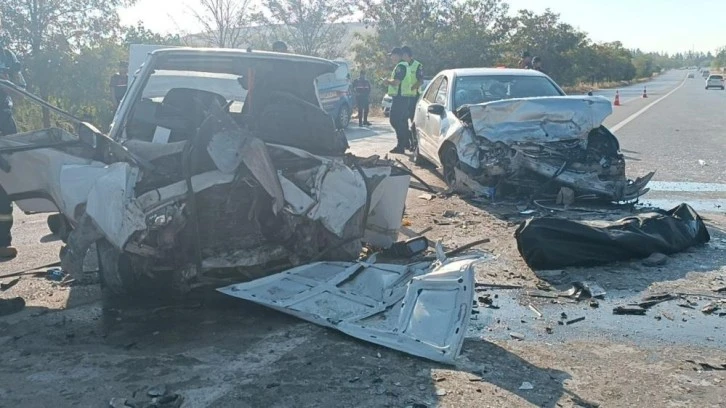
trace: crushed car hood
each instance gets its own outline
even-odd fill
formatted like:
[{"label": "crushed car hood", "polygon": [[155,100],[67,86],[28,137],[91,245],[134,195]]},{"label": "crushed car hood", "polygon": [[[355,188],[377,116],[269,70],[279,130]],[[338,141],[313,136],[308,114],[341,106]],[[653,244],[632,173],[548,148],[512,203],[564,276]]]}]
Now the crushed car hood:
[{"label": "crushed car hood", "polygon": [[475,133],[493,142],[515,143],[530,142],[550,142],[577,139],[586,139],[591,130],[599,127],[608,116],[612,114],[612,105],[606,98],[597,96],[564,96],[560,97],[548,97],[513,99],[503,100],[468,106],[472,126]]}]

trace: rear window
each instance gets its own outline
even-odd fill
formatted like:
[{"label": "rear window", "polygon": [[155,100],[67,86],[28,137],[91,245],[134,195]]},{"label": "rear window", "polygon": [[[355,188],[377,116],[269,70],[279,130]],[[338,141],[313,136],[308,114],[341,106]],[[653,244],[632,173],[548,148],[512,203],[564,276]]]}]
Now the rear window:
[{"label": "rear window", "polygon": [[710,77],[711,79],[722,80],[723,78],[723,76],[721,75],[713,75]]}]

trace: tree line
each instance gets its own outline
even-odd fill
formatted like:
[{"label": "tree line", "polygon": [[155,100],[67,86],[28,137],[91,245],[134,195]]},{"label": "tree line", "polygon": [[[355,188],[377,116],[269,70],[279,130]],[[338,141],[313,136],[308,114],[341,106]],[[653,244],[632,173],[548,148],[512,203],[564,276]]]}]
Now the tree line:
[{"label": "tree line", "polygon": [[[410,45],[429,76],[445,68],[489,66],[516,66],[523,50],[541,58],[548,74],[563,86],[625,81],[648,76],[665,69],[726,59],[726,49],[716,55],[693,53],[671,55],[626,49],[621,42],[595,43],[584,32],[562,21],[559,15],[549,10],[539,13],[528,10],[511,11],[505,0],[423,0],[399,1],[364,0],[264,0],[260,3],[247,0],[196,0],[198,6],[190,11],[203,29],[202,33],[190,33],[180,29],[177,35],[164,35],[150,31],[141,23],[126,27],[119,24],[118,9],[134,5],[136,0],[50,0],[39,2],[20,0],[3,0],[0,4],[0,15],[6,43],[23,61],[25,75],[31,91],[63,109],[105,128],[112,121],[113,111],[108,82],[120,61],[126,59],[129,44],[192,45],[218,47],[268,49],[272,41],[279,39],[287,42],[293,52],[328,58],[342,57],[352,59],[357,67],[378,74],[370,78],[386,76],[390,70],[387,52],[395,46]],[[52,125],[49,114],[21,104],[17,112],[18,121],[25,130]],[[368,29],[365,33],[351,33],[348,23],[363,22]]]}]

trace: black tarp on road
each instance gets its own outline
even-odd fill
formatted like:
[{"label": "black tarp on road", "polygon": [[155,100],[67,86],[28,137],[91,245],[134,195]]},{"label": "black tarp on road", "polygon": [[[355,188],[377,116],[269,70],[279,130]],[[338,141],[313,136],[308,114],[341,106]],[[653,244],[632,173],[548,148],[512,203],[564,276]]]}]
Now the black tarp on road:
[{"label": "black tarp on road", "polygon": [[570,266],[593,266],[623,260],[647,257],[653,253],[673,254],[684,250],[692,246],[709,242],[710,236],[705,225],[699,215],[688,204],[682,204],[669,211],[644,213],[612,222],[583,222],[557,218],[537,218],[526,221],[519,226],[515,233],[519,252],[531,269],[555,269]]}]

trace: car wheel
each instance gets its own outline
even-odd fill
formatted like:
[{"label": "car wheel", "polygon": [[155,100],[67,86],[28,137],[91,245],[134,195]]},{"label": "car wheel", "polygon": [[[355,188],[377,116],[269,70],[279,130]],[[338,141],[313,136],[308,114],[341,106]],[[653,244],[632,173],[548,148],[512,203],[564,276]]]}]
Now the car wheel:
[{"label": "car wheel", "polygon": [[108,306],[121,306],[132,300],[140,300],[154,302],[178,299],[188,292],[187,288],[177,284],[176,279],[177,274],[170,273],[160,277],[151,275],[145,272],[146,267],[144,263],[138,262],[128,254],[121,252],[104,238],[96,242],[99,265],[99,278],[104,303]]},{"label": "car wheel", "polygon": [[455,147],[451,144],[447,144],[442,151],[441,156],[440,156],[443,169],[443,174],[444,180],[448,186],[452,188],[456,186],[456,174],[455,170],[459,165],[459,161],[458,154]]},{"label": "car wheel", "polygon": [[390,116],[390,112],[388,111],[384,111],[384,117],[389,118]]},{"label": "car wheel", "polygon": [[338,116],[336,120],[336,124],[340,129],[344,129],[348,127],[350,123],[351,119],[351,108],[346,105],[342,105],[338,112]]}]

